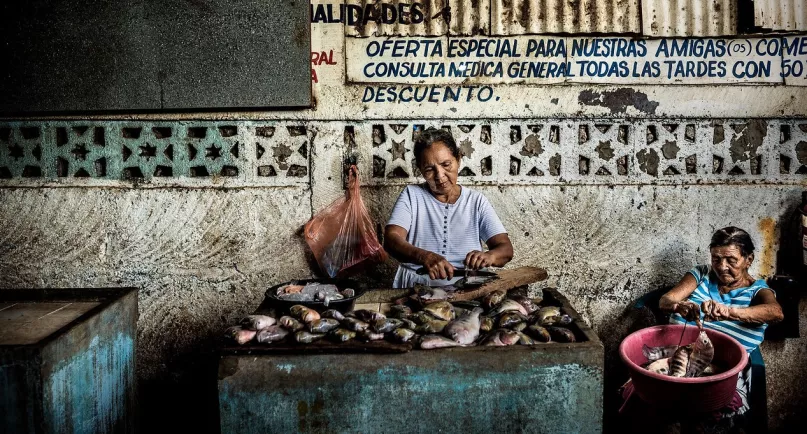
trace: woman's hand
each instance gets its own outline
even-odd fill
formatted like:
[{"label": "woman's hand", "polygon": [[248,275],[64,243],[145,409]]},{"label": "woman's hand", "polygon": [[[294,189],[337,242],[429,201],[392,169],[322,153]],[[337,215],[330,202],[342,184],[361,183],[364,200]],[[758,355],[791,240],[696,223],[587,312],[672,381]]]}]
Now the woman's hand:
[{"label": "woman's hand", "polygon": [[454,268],[444,257],[434,253],[429,252],[422,262],[423,266],[428,272],[429,276],[432,280],[443,279],[449,279],[453,278],[454,272]]},{"label": "woman's hand", "polygon": [[705,319],[716,321],[731,319],[732,317],[732,309],[728,306],[720,303],[713,300],[704,301],[701,307],[705,315]]},{"label": "woman's hand", "polygon": [[680,315],[688,321],[694,321],[700,329],[702,326],[700,319],[700,315],[701,307],[695,303],[690,301],[683,301],[674,304],[673,308],[673,312]]},{"label": "woman's hand", "polygon": [[477,270],[481,268],[488,267],[494,264],[495,258],[493,254],[489,252],[484,252],[475,250],[470,252],[466,255],[464,262],[466,269]]}]

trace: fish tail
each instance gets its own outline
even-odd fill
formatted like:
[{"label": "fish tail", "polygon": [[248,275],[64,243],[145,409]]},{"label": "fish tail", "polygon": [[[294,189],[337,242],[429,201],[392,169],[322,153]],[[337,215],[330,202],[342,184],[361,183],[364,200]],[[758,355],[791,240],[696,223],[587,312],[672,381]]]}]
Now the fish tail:
[{"label": "fish tail", "polygon": [[643,344],[642,348],[642,352],[645,357],[646,357],[648,361],[654,361],[658,358],[657,355],[657,351],[655,351],[655,349],[650,347],[645,344]]}]

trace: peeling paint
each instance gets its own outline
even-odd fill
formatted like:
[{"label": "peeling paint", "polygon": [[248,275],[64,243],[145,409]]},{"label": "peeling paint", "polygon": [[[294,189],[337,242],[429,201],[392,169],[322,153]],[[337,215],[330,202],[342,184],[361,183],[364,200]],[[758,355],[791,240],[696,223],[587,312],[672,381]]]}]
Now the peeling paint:
[{"label": "peeling paint", "polygon": [[600,106],[608,108],[611,114],[624,114],[628,107],[632,107],[641,112],[647,114],[654,114],[660,103],[649,100],[647,94],[634,89],[622,88],[613,91],[605,91],[601,92],[588,89],[584,90],[579,94],[578,99],[579,103],[590,106]]},{"label": "peeling paint", "polygon": [[776,222],[773,218],[767,217],[760,220],[758,227],[762,240],[759,252],[759,274],[764,277],[769,277],[775,274],[776,270],[776,257],[775,248],[778,239],[777,234]]},{"label": "peeling paint", "polygon": [[651,149],[648,151],[647,149],[643,149],[637,153],[637,160],[639,163],[640,169],[646,173],[653,176],[658,176],[658,165],[660,160],[658,154],[655,149]]},{"label": "peeling paint", "polygon": [[733,162],[746,161],[757,155],[757,150],[763,143],[764,138],[767,134],[767,124],[764,120],[754,119],[743,125],[733,125],[736,134],[731,137],[730,154]]}]

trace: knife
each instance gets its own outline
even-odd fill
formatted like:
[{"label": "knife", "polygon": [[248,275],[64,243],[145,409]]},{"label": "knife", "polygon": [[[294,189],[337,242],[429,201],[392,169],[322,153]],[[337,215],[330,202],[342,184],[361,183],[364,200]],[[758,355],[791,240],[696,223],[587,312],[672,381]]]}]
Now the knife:
[{"label": "knife", "polygon": [[[476,275],[476,270],[470,270],[466,268],[455,268],[455,272],[454,277],[458,277],[460,275],[457,273],[461,273],[462,277],[465,278]],[[425,267],[421,267],[415,270],[416,274],[421,275],[428,275],[428,271]]]}]

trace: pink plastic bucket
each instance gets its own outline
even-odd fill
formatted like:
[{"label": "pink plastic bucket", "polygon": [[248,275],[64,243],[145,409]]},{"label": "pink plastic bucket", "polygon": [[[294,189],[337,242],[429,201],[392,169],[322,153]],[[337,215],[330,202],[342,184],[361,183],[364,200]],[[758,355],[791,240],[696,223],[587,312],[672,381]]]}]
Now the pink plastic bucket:
[{"label": "pink plastic bucket", "polygon": [[[715,349],[714,361],[719,365],[731,367],[727,371],[713,376],[690,378],[679,378],[653,373],[641,367],[647,360],[642,352],[643,344],[653,347],[658,346],[677,345],[681,337],[683,325],[666,325],[646,328],[633,333],[624,339],[619,348],[620,357],[628,367],[635,391],[643,401],[656,405],[667,407],[672,411],[707,412],[722,408],[729,404],[734,394],[739,373],[747,365],[748,353],[738,341],[723,333],[709,329],[705,330]],[[696,327],[687,325],[681,345],[692,343],[700,332]]]}]

